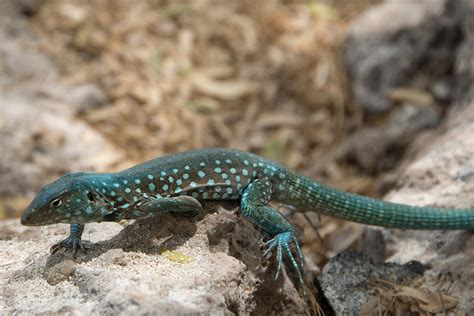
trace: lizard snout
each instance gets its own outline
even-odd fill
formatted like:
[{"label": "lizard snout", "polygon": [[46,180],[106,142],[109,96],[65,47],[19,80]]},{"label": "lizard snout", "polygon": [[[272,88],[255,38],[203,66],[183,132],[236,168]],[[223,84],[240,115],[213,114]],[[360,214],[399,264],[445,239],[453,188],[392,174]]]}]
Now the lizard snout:
[{"label": "lizard snout", "polygon": [[32,209],[28,208],[29,209],[26,209],[22,216],[20,221],[22,225],[29,226],[30,226],[39,225],[35,223],[35,217],[36,209]]},{"label": "lizard snout", "polygon": [[30,210],[26,210],[23,214],[20,221],[22,225],[28,225],[29,222],[31,217],[31,213]]}]

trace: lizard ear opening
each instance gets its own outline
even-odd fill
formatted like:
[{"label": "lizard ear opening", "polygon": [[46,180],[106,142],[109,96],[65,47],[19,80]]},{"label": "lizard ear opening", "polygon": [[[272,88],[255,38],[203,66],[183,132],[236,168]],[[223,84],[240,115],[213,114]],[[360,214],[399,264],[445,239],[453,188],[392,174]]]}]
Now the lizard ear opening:
[{"label": "lizard ear opening", "polygon": [[95,201],[95,197],[93,193],[89,191],[87,194],[87,198],[90,199],[88,200],[92,202]]}]

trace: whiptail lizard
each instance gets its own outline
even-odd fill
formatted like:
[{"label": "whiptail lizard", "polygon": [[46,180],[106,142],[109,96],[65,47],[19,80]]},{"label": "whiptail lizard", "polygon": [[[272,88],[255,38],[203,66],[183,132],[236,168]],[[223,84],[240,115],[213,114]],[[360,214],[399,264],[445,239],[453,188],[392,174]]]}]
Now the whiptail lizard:
[{"label": "whiptail lizard", "polygon": [[[280,273],[283,254],[288,255],[302,282],[302,254],[291,225],[277,210],[268,205],[271,200],[294,206],[300,209],[371,225],[407,229],[447,230],[464,229],[474,229],[474,209],[449,209],[411,206],[386,202],[334,189],[288,169],[272,161],[247,152],[227,149],[204,149],[165,156],[116,173],[73,173],[64,175],[54,182],[43,187],[22,216],[21,223],[25,225],[45,225],[59,223],[70,223],[70,236],[52,247],[53,251],[65,247],[71,249],[74,254],[82,245],[81,236],[86,223],[127,219],[140,219],[154,216],[162,212],[193,212],[201,209],[200,200],[235,200],[240,201],[242,215],[272,237],[267,243],[266,254],[276,249],[278,266],[276,276]],[[290,250],[292,243],[299,255],[295,258]]]}]

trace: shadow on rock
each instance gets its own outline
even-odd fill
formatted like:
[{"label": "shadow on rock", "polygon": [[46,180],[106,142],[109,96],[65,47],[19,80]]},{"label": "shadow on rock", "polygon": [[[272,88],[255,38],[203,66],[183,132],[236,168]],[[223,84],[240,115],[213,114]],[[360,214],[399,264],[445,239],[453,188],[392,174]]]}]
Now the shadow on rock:
[{"label": "shadow on rock", "polygon": [[[182,245],[194,235],[196,231],[196,222],[199,218],[189,218],[168,214],[156,216],[152,218],[135,221],[131,224],[126,226],[115,236],[110,239],[93,243],[85,241],[85,251],[79,253],[75,260],[78,264],[90,261],[113,249],[122,249],[127,252],[142,252],[148,254],[159,254],[164,250],[173,250]],[[71,261],[71,255],[60,252],[49,255],[45,268],[45,271],[48,275],[52,269],[57,269],[56,265]]]}]

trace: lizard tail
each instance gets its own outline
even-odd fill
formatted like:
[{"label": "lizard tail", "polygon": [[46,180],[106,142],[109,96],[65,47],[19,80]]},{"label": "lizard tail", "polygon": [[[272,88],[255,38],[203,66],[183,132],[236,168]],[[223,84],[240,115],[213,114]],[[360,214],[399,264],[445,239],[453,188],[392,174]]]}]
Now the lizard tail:
[{"label": "lizard tail", "polygon": [[317,212],[326,215],[366,224],[392,228],[433,230],[474,229],[474,209],[449,209],[430,207],[419,207],[382,201],[338,190],[317,182],[299,174],[290,173],[287,180],[285,197],[290,200],[292,205],[299,207],[303,210]]}]

